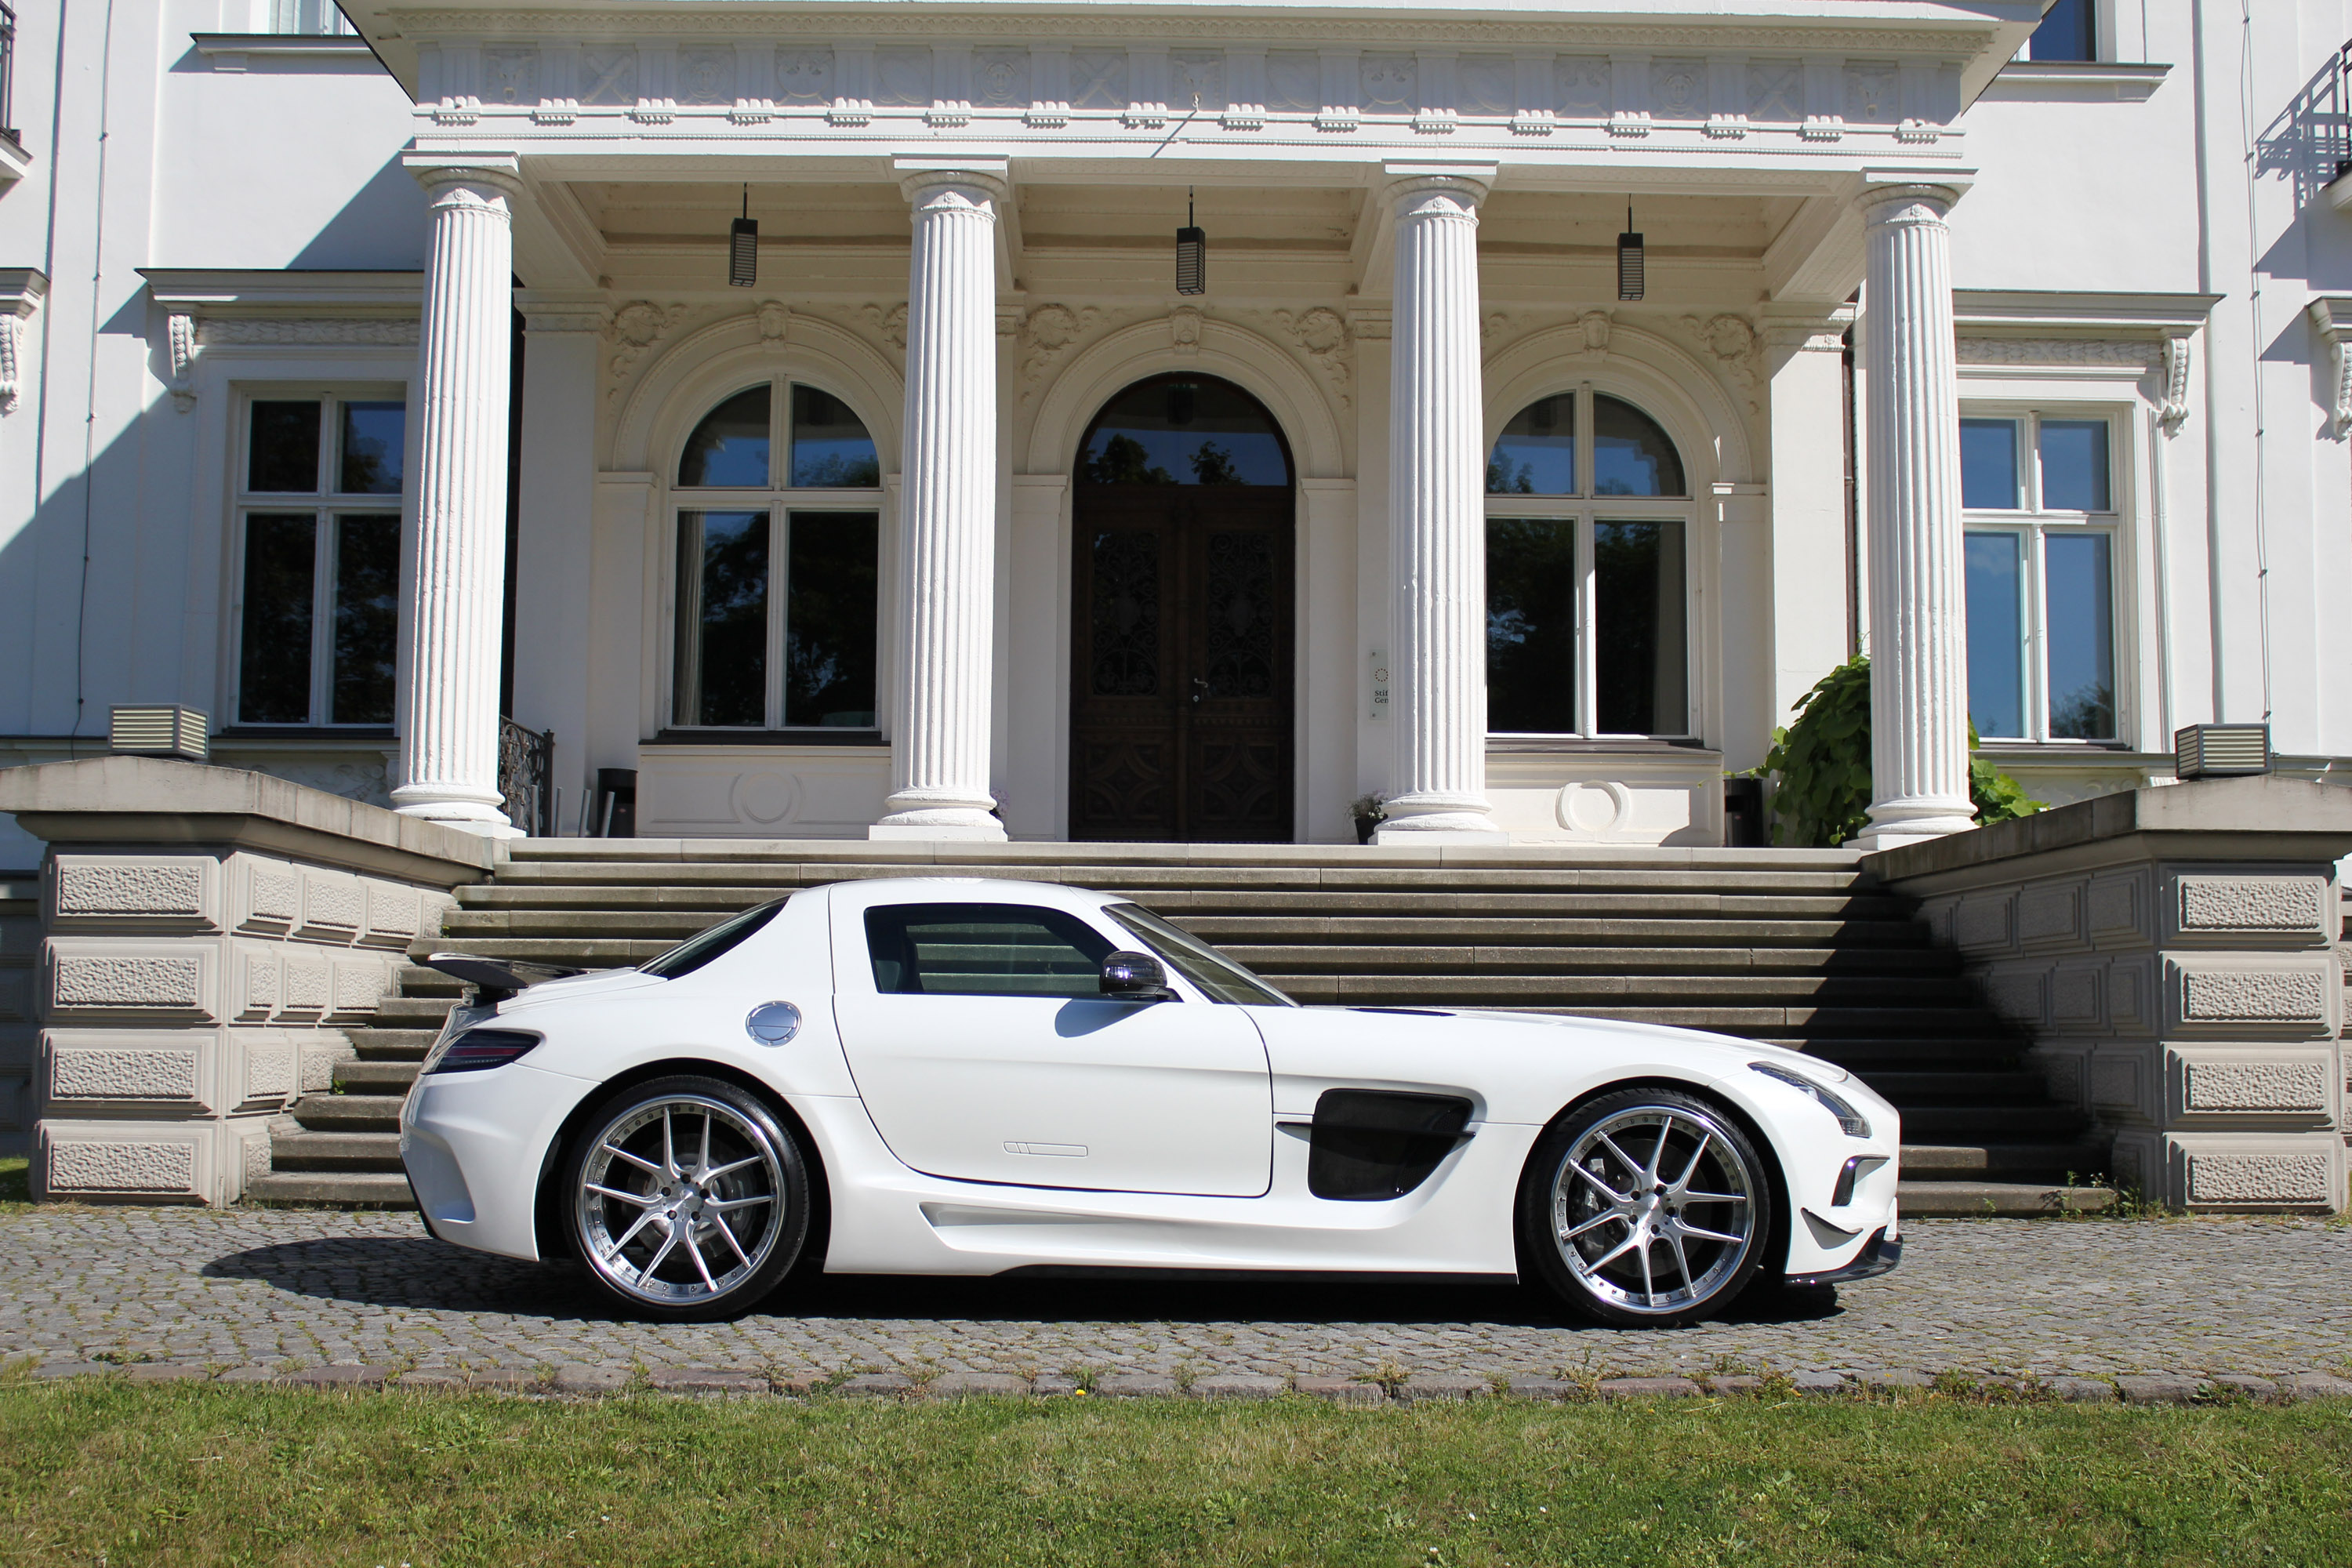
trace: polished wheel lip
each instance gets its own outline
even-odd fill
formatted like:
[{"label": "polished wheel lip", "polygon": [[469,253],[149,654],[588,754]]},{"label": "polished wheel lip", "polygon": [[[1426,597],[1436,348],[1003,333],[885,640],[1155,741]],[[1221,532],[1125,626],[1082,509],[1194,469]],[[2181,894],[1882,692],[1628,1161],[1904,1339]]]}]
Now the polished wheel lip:
[{"label": "polished wheel lip", "polygon": [[[773,1140],[739,1108],[711,1096],[675,1092],[636,1102],[606,1121],[583,1162],[572,1197],[575,1225],[588,1265],[612,1288],[636,1300],[671,1308],[701,1306],[721,1300],[756,1275],[772,1254],[785,1222],[786,1183],[782,1158]],[[658,1118],[664,1122],[662,1163],[657,1165],[620,1146]],[[755,1245],[746,1252],[729,1216],[765,1205],[774,1210]],[[745,1157],[712,1165],[709,1133],[719,1124],[754,1151]],[[700,1279],[674,1285],[658,1278],[658,1268],[683,1245]],[[664,1226],[669,1233],[642,1268],[630,1262],[624,1248],[643,1232]],[[637,1208],[639,1216],[616,1239],[608,1229],[604,1201],[615,1199]],[[695,1149],[677,1149],[677,1123],[680,1112],[702,1121]],[[634,1192],[614,1181],[615,1162],[648,1180],[646,1192]],[[704,1249],[716,1241],[720,1260],[732,1257],[732,1265],[715,1273]]]},{"label": "polished wheel lip", "polygon": [[[1549,1210],[1553,1245],[1573,1280],[1595,1300],[1624,1313],[1664,1318],[1701,1306],[1721,1293],[1756,1246],[1757,1179],[1720,1121],[1691,1106],[1662,1102],[1624,1107],[1584,1130],[1563,1157],[1552,1181]],[[1608,1278],[1601,1269],[1630,1252],[1639,1257],[1646,1289],[1634,1291]],[[1719,1250],[1695,1279],[1690,1273],[1688,1243],[1696,1238]],[[1681,1281],[1673,1290],[1658,1290],[1656,1248],[1668,1247],[1673,1276]],[[1600,1257],[1588,1261],[1576,1240],[1597,1231],[1615,1242]],[[1697,1138],[1688,1155],[1669,1162],[1668,1143],[1678,1126]],[[1632,1178],[1620,1192],[1589,1167],[1594,1161],[1613,1164]],[[1578,1216],[1572,1195],[1589,1192],[1600,1200],[1599,1211]],[[1710,1152],[1717,1166],[1706,1187],[1692,1186]],[[1646,1153],[1633,1132],[1654,1127]],[[1711,1224],[1696,1223],[1684,1215],[1697,1208]]]}]

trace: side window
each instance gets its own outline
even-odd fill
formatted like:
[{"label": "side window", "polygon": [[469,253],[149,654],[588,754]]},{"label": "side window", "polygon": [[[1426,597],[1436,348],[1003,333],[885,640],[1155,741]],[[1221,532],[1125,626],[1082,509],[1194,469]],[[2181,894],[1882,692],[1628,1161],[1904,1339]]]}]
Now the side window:
[{"label": "side window", "polygon": [[992,903],[940,903],[883,906],[868,909],[864,919],[876,987],[882,994],[1069,997],[1099,995],[1098,966],[1114,944],[1075,917],[1058,910]]}]

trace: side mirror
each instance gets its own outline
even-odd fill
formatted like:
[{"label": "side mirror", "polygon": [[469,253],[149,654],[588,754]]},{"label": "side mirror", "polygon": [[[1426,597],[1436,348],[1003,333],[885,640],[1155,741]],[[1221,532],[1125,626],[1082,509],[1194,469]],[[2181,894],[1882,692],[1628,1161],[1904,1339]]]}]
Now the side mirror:
[{"label": "side mirror", "polygon": [[1165,972],[1159,960],[1148,954],[1129,951],[1117,951],[1107,955],[1100,963],[1098,977],[1099,993],[1106,998],[1140,1002],[1156,1002],[1176,999],[1168,985]]}]

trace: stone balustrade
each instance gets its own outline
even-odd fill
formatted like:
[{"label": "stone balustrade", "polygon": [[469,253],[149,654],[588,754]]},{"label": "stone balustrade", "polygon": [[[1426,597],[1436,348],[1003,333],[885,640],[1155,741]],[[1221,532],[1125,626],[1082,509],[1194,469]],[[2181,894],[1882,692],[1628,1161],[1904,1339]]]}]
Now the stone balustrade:
[{"label": "stone balustrade", "polygon": [[329,1089],[334,1064],[352,1054],[341,1029],[371,1019],[412,942],[436,930],[453,886],[483,879],[493,863],[495,840],[259,774],[160,760],[112,756],[0,771],[0,806],[48,845],[38,883],[38,937],[0,927],[0,963],[24,946],[28,968],[0,971],[0,1097],[9,1094],[11,981],[21,973],[37,1037],[16,1127],[35,1115],[30,1180],[36,1198],[227,1204],[269,1164],[269,1122],[302,1093]]},{"label": "stone balustrade", "polygon": [[2032,1052],[2059,1098],[2081,1104],[2115,1140],[2112,1174],[2156,1198],[2191,1209],[2342,1210],[2347,1206],[2346,1074],[2337,859],[2352,850],[2352,791],[2268,776],[2204,781],[2122,793],[1865,857],[1864,866],[1898,891],[1918,899],[1939,943],[1957,948],[1993,1007],[2032,1037]]}]

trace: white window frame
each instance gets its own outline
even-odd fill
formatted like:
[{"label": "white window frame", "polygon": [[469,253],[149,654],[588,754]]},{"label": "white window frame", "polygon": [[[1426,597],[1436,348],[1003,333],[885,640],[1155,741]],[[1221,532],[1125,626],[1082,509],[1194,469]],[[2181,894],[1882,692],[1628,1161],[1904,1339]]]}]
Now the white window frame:
[{"label": "white window frame", "polygon": [[[770,377],[769,484],[756,487],[687,487],[675,482],[687,442],[712,411],[761,383],[751,381],[710,399],[670,453],[667,473],[669,560],[667,672],[663,697],[665,730],[721,742],[729,737],[772,734],[864,744],[882,731],[886,670],[883,660],[887,616],[885,532],[888,519],[885,488],[796,488],[790,486],[792,388],[800,384],[824,393],[855,410],[855,405],[818,381],[782,373]],[[876,521],[876,722],[862,728],[785,724],[787,571],[794,514],[873,513]],[[762,512],[769,520],[765,690],[762,724],[757,725],[703,725],[680,711],[682,637],[687,583],[681,574],[683,516],[691,512]]]},{"label": "white window frame", "polygon": [[[342,492],[331,488],[339,478],[341,432],[340,407],[346,403],[408,403],[404,384],[250,384],[240,392],[231,462],[235,480],[229,595],[228,727],[293,733],[320,730],[374,733],[391,729],[398,710],[382,720],[341,721],[331,718],[333,696],[333,646],[342,517],[360,512],[397,518],[404,558],[407,549],[406,479],[412,447],[404,421],[403,489],[391,494]],[[257,514],[287,515],[311,513],[315,529],[310,639],[310,698],[307,715],[302,721],[253,721],[243,717],[243,642],[246,626],[248,521]],[[252,408],[259,402],[318,402],[321,422],[317,489],[307,492],[255,491],[250,489]],[[404,596],[394,631],[395,658],[409,616]]]},{"label": "white window frame", "polygon": [[[1675,447],[1687,489],[1695,488],[1691,460],[1663,421],[1626,394],[1585,382],[1528,398],[1505,417],[1515,420],[1525,408],[1564,392],[1574,394],[1574,470],[1580,488],[1572,495],[1485,494],[1484,519],[1521,519],[1570,522],[1573,526],[1577,581],[1574,602],[1576,728],[1567,731],[1517,731],[1489,729],[1489,740],[1696,741],[1701,732],[1696,581],[1701,503],[1696,495],[1678,498],[1603,497],[1590,494],[1594,473],[1593,397],[1609,395],[1645,414]],[[1598,628],[1596,525],[1604,523],[1677,521],[1684,524],[1684,728],[1635,734],[1598,730]]]},{"label": "white window frame", "polygon": [[[2131,696],[2136,639],[2131,634],[2134,574],[2126,412],[2105,405],[2072,406],[2063,403],[1968,402],[1962,405],[1960,419],[2013,421],[2020,430],[2019,506],[2013,509],[1963,508],[1964,534],[2003,532],[2023,538],[2021,617],[2024,638],[2024,736],[1979,734],[1981,743],[2103,750],[2127,749],[2137,731]],[[2045,544],[2053,534],[2100,534],[2109,539],[2109,605],[2115,718],[2112,735],[2104,739],[2053,737],[2049,732],[2049,685]],[[2063,423],[2101,423],[2106,427],[2108,509],[2101,512],[2053,510],[2043,507],[2040,434],[2044,419]]]}]

